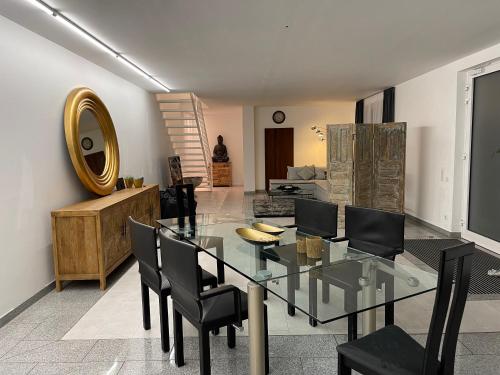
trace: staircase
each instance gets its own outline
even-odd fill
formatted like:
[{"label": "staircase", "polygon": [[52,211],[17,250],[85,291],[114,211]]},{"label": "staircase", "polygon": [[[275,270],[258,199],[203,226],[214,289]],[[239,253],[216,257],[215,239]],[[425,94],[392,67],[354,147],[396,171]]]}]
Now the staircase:
[{"label": "staircase", "polygon": [[202,103],[196,95],[192,93],[162,93],[156,94],[156,98],[175,153],[180,156],[182,169],[183,173],[183,177],[194,177],[199,176],[203,178],[201,185],[196,190],[212,190],[213,185],[212,178],[211,158],[203,114],[202,107]]}]

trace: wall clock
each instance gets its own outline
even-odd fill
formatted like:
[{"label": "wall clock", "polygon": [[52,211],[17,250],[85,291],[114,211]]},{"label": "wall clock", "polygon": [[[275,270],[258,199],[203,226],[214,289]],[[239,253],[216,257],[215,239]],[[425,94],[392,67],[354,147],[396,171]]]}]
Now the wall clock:
[{"label": "wall clock", "polygon": [[272,116],[273,120],[276,124],[280,124],[284,122],[286,118],[285,113],[282,111],[275,111]]},{"label": "wall clock", "polygon": [[87,151],[92,149],[93,147],[93,141],[92,139],[88,137],[84,137],[81,141],[81,145],[83,149]]}]

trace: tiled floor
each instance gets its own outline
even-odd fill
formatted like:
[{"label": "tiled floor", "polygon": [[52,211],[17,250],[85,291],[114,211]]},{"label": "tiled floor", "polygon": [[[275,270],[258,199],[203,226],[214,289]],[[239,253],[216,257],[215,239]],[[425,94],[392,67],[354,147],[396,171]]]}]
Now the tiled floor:
[{"label": "tiled floor", "polygon": [[[130,273],[135,263],[131,260],[111,276],[109,289],[103,292],[98,289],[98,284],[93,282],[74,282],[68,285],[62,293],[51,292],[21,314],[8,324],[0,329],[0,374],[195,374],[199,373],[197,357],[197,338],[189,337],[185,339],[186,366],[178,369],[170,362],[169,354],[162,353],[157,335],[153,333],[147,338],[140,329],[141,320],[130,320],[126,324],[139,326],[139,331],[134,327],[122,327],[128,336],[133,337],[139,332],[144,335],[137,338],[118,338],[120,329],[112,326],[121,323],[115,313],[100,322],[88,320],[94,310],[107,299],[118,304],[121,309],[132,314],[131,308],[120,301],[120,291],[126,290]],[[297,325],[280,335],[270,336],[271,374],[336,374],[336,344],[346,341],[341,326],[332,329],[333,334],[329,332],[311,335],[307,327]],[[463,325],[471,332],[478,327],[491,333],[462,333],[459,338],[455,374],[500,374],[500,332],[497,326],[499,307],[495,301],[480,301],[481,305],[474,305],[469,301],[468,305],[476,306]],[[212,374],[248,374],[248,346],[246,336],[238,336],[236,349],[227,349],[224,336],[211,337]],[[241,189],[218,189],[211,193],[197,193],[201,212],[242,212],[251,213],[251,196],[243,196]],[[441,235],[409,221],[406,231],[407,238],[437,237]],[[405,321],[416,320],[417,326],[426,320],[425,314],[410,315],[412,310],[398,307],[396,318]],[[98,338],[88,324],[102,324],[114,337]],[[280,316],[270,317],[270,329],[279,325]],[[415,263],[418,267],[423,265],[409,255],[400,261]],[[425,342],[425,334],[414,334],[417,341]],[[97,338],[87,339],[73,339],[83,335]],[[280,219],[284,224],[291,219]],[[93,314],[94,318],[103,316]]]}]

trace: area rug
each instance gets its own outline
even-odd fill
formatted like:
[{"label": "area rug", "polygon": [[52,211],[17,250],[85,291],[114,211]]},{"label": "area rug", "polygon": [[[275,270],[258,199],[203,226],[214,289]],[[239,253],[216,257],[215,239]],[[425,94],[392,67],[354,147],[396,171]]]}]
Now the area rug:
[{"label": "area rug", "polygon": [[[469,294],[474,295],[483,295],[500,294],[500,277],[487,276],[487,271],[491,269],[500,269],[500,259],[487,253],[476,247],[476,251],[473,256],[471,280]],[[409,239],[405,241],[405,250],[432,268],[438,271],[440,250],[463,243],[463,241],[456,239]]]},{"label": "area rug", "polygon": [[294,202],[294,198],[281,198],[271,199],[267,198],[255,198],[253,201],[253,209],[255,217],[293,217],[295,207]]}]

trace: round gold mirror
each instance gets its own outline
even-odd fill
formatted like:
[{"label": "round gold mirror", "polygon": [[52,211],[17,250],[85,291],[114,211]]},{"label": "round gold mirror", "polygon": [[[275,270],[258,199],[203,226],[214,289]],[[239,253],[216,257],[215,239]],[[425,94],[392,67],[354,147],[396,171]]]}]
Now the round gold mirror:
[{"label": "round gold mirror", "polygon": [[65,107],[64,121],[66,142],[73,165],[79,178],[87,189],[99,195],[108,195],[114,190],[119,174],[119,152],[117,139],[113,123],[109,113],[104,104],[94,92],[87,88],[76,88],[68,95]]}]

